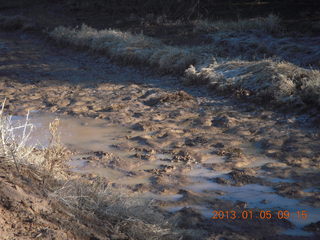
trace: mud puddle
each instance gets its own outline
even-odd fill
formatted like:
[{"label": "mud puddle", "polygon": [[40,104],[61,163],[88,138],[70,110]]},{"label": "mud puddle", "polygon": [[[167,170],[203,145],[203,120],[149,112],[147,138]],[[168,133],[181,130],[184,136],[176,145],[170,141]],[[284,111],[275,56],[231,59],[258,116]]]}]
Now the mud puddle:
[{"label": "mud puddle", "polygon": [[[128,140],[128,136],[138,136],[142,134],[131,130],[126,127],[112,124],[105,120],[86,118],[76,118],[67,116],[57,116],[52,114],[34,113],[30,115],[29,122],[33,124],[34,129],[29,140],[28,144],[39,147],[45,147],[49,144],[50,135],[48,129],[50,122],[59,117],[61,140],[69,149],[76,151],[69,163],[72,170],[81,174],[90,174],[105,178],[117,187],[125,187],[135,191],[141,191],[141,198],[154,199],[166,203],[160,205],[163,209],[174,214],[187,207],[197,211],[209,222],[212,215],[213,208],[210,203],[216,199],[235,204],[239,202],[245,203],[245,209],[260,209],[269,211],[288,210],[292,216],[289,220],[294,226],[285,230],[281,234],[304,236],[310,236],[313,234],[302,230],[304,226],[320,220],[320,213],[318,209],[304,204],[299,200],[280,196],[273,187],[259,183],[247,183],[241,186],[235,186],[229,183],[219,184],[217,178],[231,181],[230,176],[232,169],[222,167],[216,169],[204,166],[208,164],[223,166],[226,160],[222,157],[212,155],[205,149],[198,148],[198,152],[202,157],[201,163],[188,164],[174,162],[171,154],[157,150],[140,155],[132,149],[139,149],[139,143],[133,143]],[[243,166],[243,169],[260,168],[266,164],[276,161],[265,157],[257,156],[256,160]],[[273,178],[269,176],[263,176],[263,171],[259,170],[260,178],[267,182],[276,183],[294,183],[292,179]],[[162,188],[171,190],[165,191],[156,189],[158,183],[153,179],[166,178],[168,183],[162,183]],[[309,218],[301,220],[297,217],[296,211],[307,211]],[[17,116],[12,118],[13,122],[24,122],[25,118]],[[193,194],[197,197],[196,201],[184,196],[185,192]],[[246,149],[254,154],[259,154],[248,145]],[[175,181],[179,183],[173,187]],[[171,169],[183,169],[177,171]]]},{"label": "mud puddle", "polygon": [[[150,161],[142,160],[135,156],[131,150],[134,146],[127,144],[129,135],[134,138],[140,134],[132,134],[132,131],[122,126],[111,124],[104,120],[88,118],[79,118],[61,115],[56,115],[48,113],[31,113],[27,122],[32,125],[32,129],[31,134],[27,142],[27,146],[32,146],[38,148],[44,148],[48,146],[51,136],[49,132],[49,124],[59,118],[59,131],[61,142],[71,150],[76,151],[68,164],[74,172],[83,173],[89,173],[108,178],[110,181],[119,185],[132,185],[145,183],[149,183],[149,174],[141,174],[141,176],[130,171],[133,167],[135,172],[143,172],[146,170],[155,169],[164,164],[169,165],[168,159],[172,157],[167,154],[154,154],[155,158]],[[116,168],[108,166],[108,161],[114,159],[127,163],[126,166]],[[14,116],[12,118],[13,125],[23,125],[26,121],[26,117]],[[99,160],[99,158],[104,158],[102,164],[96,164],[94,160]],[[16,135],[22,135],[23,129],[16,130]],[[123,143],[124,147],[117,147]]]},{"label": "mud puddle", "polygon": [[[128,132],[128,130],[108,123],[104,120],[85,118],[76,118],[60,115],[37,113],[31,113],[28,122],[33,125],[33,129],[31,135],[27,144],[37,147],[47,147],[50,141],[49,124],[56,119],[60,120],[59,129],[59,134],[60,134],[62,143],[68,147],[68,148],[80,150],[81,152],[92,151],[107,151],[111,150],[111,145],[117,142],[118,139],[124,137]],[[15,116],[11,118],[15,125],[23,125],[26,119],[25,117]]]}]

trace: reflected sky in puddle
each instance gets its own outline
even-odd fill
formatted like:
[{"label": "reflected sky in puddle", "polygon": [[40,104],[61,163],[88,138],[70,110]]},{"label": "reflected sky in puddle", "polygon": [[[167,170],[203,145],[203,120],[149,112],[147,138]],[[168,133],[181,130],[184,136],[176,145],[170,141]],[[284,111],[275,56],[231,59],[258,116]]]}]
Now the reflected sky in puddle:
[{"label": "reflected sky in puddle", "polygon": [[[196,183],[185,188],[189,190],[200,193],[199,192],[219,190],[224,192],[224,194],[216,198],[223,199],[233,201],[242,201],[247,203],[249,208],[257,208],[267,210],[286,210],[291,212],[293,217],[289,220],[297,227],[297,231],[291,230],[291,233],[299,233],[304,234],[308,234],[300,229],[302,227],[313,222],[316,222],[320,220],[320,210],[316,208],[306,205],[302,204],[299,200],[283,197],[277,194],[271,187],[254,184],[249,184],[239,187],[237,186],[223,185],[207,180],[200,183]],[[304,219],[298,218],[297,211],[301,211],[304,210],[308,212],[308,218]]]},{"label": "reflected sky in puddle", "polygon": [[[97,119],[83,118],[77,118],[50,114],[32,113],[29,122],[33,124],[34,128],[28,143],[29,145],[33,145],[46,147],[49,143],[50,135],[48,129],[49,129],[49,125],[54,119],[59,118],[60,122],[59,130],[61,137],[62,143],[71,148],[76,148],[77,150],[88,151],[111,151],[112,149],[111,145],[117,142],[118,139],[128,134],[128,129],[113,125],[108,124],[106,121]],[[24,123],[26,117],[14,116],[12,119],[13,123]]]},{"label": "reflected sky in puddle", "polygon": [[[309,236],[313,234],[302,230],[302,227],[309,224],[320,220],[320,210],[316,208],[300,203],[300,201],[296,199],[292,199],[278,195],[272,187],[255,184],[249,184],[241,186],[235,186],[219,184],[211,180],[212,178],[217,177],[229,178],[228,174],[230,171],[221,172],[212,170],[199,165],[191,170],[188,175],[192,180],[193,184],[185,187],[186,190],[199,193],[211,191],[221,191],[225,193],[217,197],[219,199],[223,199],[234,202],[239,201],[247,202],[249,208],[257,208],[265,210],[286,210],[290,212],[292,217],[290,220],[296,227],[282,233],[290,235]],[[296,181],[289,179],[285,179],[266,177],[266,180],[275,183],[291,183]],[[204,216],[209,218],[212,210],[201,206],[194,207]],[[308,218],[304,219],[298,218],[297,211],[301,211],[304,210],[308,212]],[[176,205],[178,206],[173,206],[167,207],[168,210],[174,212],[188,206]]]},{"label": "reflected sky in puddle", "polygon": [[[256,208],[268,210],[286,210],[293,212],[307,210],[309,215],[307,220],[291,219],[289,220],[299,228],[287,230],[286,234],[304,235],[309,234],[301,230],[301,227],[310,223],[315,222],[320,220],[320,213],[319,209],[304,205],[295,199],[291,199],[278,195],[271,187],[254,184],[249,184],[239,187],[235,186],[218,184],[209,179],[217,177],[229,178],[228,174],[230,169],[218,171],[203,167],[202,164],[197,164],[192,167],[190,171],[184,175],[190,179],[191,184],[183,188],[191,191],[200,193],[207,191],[221,191],[225,193],[217,198],[233,201],[242,201],[247,202],[249,208]],[[75,118],[63,116],[59,116],[61,121],[60,130],[62,142],[70,148],[82,151],[84,153],[90,151],[104,151],[114,153],[119,157],[130,161],[129,157],[131,153],[112,147],[112,145],[119,143],[119,140],[124,138],[131,131],[125,128],[109,124],[103,120],[99,120],[83,118]],[[89,160],[81,158],[81,156],[74,156],[70,163],[72,169],[77,172],[84,173],[92,173],[106,177],[117,184],[123,185],[150,184],[149,174],[138,174],[128,175],[115,169],[90,166]],[[48,131],[49,124],[57,117],[52,114],[41,114],[35,113],[30,117],[30,121],[35,127],[31,136],[29,144],[36,144],[40,146],[47,146],[49,141],[50,135]],[[133,169],[137,172],[152,169],[158,168],[162,165],[171,165],[175,164],[169,161],[173,157],[169,154],[155,153],[156,160],[152,161],[144,161]],[[167,201],[178,201],[183,196],[180,194],[154,194],[150,192],[142,193],[144,197]],[[223,157],[215,156],[202,149],[204,156],[201,163],[224,164]],[[267,163],[274,162],[271,158],[258,157],[252,162],[248,163],[244,168],[253,167],[260,167]],[[206,217],[210,217],[211,210],[203,206],[197,205],[190,206],[196,209]],[[291,183],[295,181],[290,179],[286,179],[266,177],[267,180],[273,183]],[[177,211],[184,207],[180,205],[167,207],[169,211]],[[257,154],[257,150],[252,150],[253,146],[244,146],[249,153]],[[25,118],[19,117],[13,117],[13,122],[24,122]]]}]

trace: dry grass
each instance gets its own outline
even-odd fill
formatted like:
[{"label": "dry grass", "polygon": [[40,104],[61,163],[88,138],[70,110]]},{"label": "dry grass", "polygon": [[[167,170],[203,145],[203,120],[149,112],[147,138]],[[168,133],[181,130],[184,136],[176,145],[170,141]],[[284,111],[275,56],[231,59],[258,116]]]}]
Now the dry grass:
[{"label": "dry grass", "polygon": [[43,180],[49,177],[60,177],[64,175],[65,162],[68,158],[69,153],[65,147],[61,144],[57,129],[59,125],[59,120],[56,120],[50,124],[50,128],[51,140],[49,145],[46,149],[40,150],[29,144],[28,141],[34,127],[29,121],[29,112],[26,117],[25,122],[21,123],[12,120],[12,116],[5,115],[4,110],[5,102],[4,100],[0,113],[0,135],[1,139],[0,152],[0,156],[3,160],[10,164],[11,162],[19,173],[21,167],[25,167],[33,169],[40,173],[41,173]]},{"label": "dry grass", "polygon": [[152,202],[142,199],[136,195],[131,195],[123,190],[116,190],[105,183],[103,179],[97,178],[92,185],[85,180],[71,180],[66,182],[49,195],[60,201],[69,207],[96,214],[97,216],[107,218],[112,224],[113,231],[127,233],[125,234],[134,239],[179,239],[179,235],[173,231],[166,221],[163,215],[152,206]]},{"label": "dry grass", "polygon": [[[5,101],[4,101],[1,108],[0,113],[0,136],[1,140],[0,151],[0,155],[3,160],[11,162],[15,165],[17,171],[19,172],[20,166],[22,164],[26,164],[29,160],[32,153],[32,148],[26,147],[26,143],[29,137],[33,127],[32,125],[28,123],[28,115],[26,118],[26,122],[22,125],[18,126],[14,126],[12,122],[12,118],[9,116],[5,116],[4,111]],[[22,135],[18,136],[16,134],[16,130],[22,130]]]},{"label": "dry grass", "polygon": [[[60,42],[83,48],[105,53],[113,58],[126,63],[139,63],[156,68],[163,72],[170,73],[180,73],[185,70],[185,82],[193,84],[210,84],[211,87],[219,91],[236,93],[237,95],[251,97],[251,99],[279,105],[311,107],[320,106],[319,98],[320,94],[319,71],[315,70],[308,70],[297,66],[287,62],[271,60],[245,61],[227,61],[225,60],[221,63],[212,64],[207,67],[202,67],[197,71],[194,66],[189,67],[191,63],[196,63],[196,66],[208,62],[212,55],[210,46],[203,46],[193,48],[187,47],[176,47],[166,46],[159,41],[142,35],[134,35],[127,33],[111,30],[106,30],[98,31],[84,25],[78,29],[71,29],[59,27],[50,33],[51,37]],[[219,25],[221,30],[244,31],[251,29],[259,29],[266,32],[273,32],[279,29],[277,17],[270,15],[267,19],[245,20],[235,23],[227,23]]]},{"label": "dry grass", "polygon": [[[185,71],[185,82],[193,84],[205,84],[209,83],[211,87],[224,92],[232,92],[242,96],[249,96],[253,99],[261,100],[275,104],[293,104],[297,106],[311,107],[319,106],[319,71],[301,68],[288,62],[290,61],[301,66],[319,66],[319,48],[315,44],[318,40],[309,38],[307,43],[302,39],[298,41],[289,37],[279,37],[270,36],[270,33],[281,31],[280,19],[276,16],[270,14],[268,17],[243,20],[232,22],[218,22],[198,21],[195,27],[196,31],[215,32],[211,35],[214,43],[195,47],[180,46],[176,47],[165,45],[159,40],[139,34],[135,34],[109,29],[100,31],[85,25],[76,28],[56,27],[53,31],[48,33],[52,39],[62,44],[101,53],[121,63],[152,67],[160,72],[183,75]],[[221,63],[208,65],[212,57],[222,57]],[[272,58],[277,60],[266,59],[266,57]],[[239,58],[247,60],[234,60]]]},{"label": "dry grass", "polygon": [[57,119],[52,122],[49,127],[51,138],[49,146],[44,149],[36,149],[28,143],[33,127],[27,115],[25,122],[18,124],[13,121],[12,117],[4,115],[4,110],[5,102],[3,102],[0,114],[0,135],[1,139],[0,150],[0,164],[5,164],[15,168],[21,177],[28,178],[31,182],[33,178],[41,182],[42,190],[48,194],[49,198],[57,200],[78,216],[89,215],[100,220],[102,218],[111,223],[107,226],[111,232],[118,233],[123,233],[131,239],[179,239],[180,235],[174,232],[165,220],[163,215],[152,206],[152,202],[141,199],[137,196],[133,196],[123,191],[118,191],[109,186],[108,182],[103,178],[97,177],[94,181],[67,173],[65,163],[68,158],[68,151],[61,143],[59,133],[58,135],[59,120]]},{"label": "dry grass", "polygon": [[137,64],[155,68],[162,72],[169,73],[182,73],[187,67],[196,62],[196,58],[190,51],[179,48],[164,45],[158,40],[140,34],[136,35],[130,33],[113,30],[103,30],[99,31],[85,25],[83,25],[79,28],[72,29],[64,27],[58,27],[48,34],[53,38],[53,39],[62,44],[68,44],[83,49],[83,48],[98,52],[105,54],[115,60],[128,64]]},{"label": "dry grass", "polygon": [[206,20],[198,20],[194,22],[194,31],[198,32],[202,32],[211,33],[221,31],[230,31],[241,32],[256,31],[270,33],[275,33],[281,31],[282,29],[280,22],[281,22],[279,17],[271,14],[267,17],[263,18],[264,17],[249,19],[243,19],[236,21],[216,21],[214,22]]},{"label": "dry grass", "polygon": [[270,60],[262,60],[253,62],[243,61],[229,61],[222,63],[215,63],[208,66],[197,71],[193,66],[186,70],[185,77],[185,83],[190,84],[208,84],[213,88],[223,92],[232,92],[242,96],[250,97],[256,100],[280,105],[308,107],[320,107],[320,72],[316,70],[307,70],[286,62],[278,62]]},{"label": "dry grass", "polygon": [[246,32],[217,32],[212,34],[208,34],[208,37],[213,41],[209,44],[205,45],[201,45],[197,47],[197,52],[217,57],[233,59],[240,58],[246,60],[253,61],[272,58],[283,61],[287,61],[302,67],[309,67],[320,68],[320,54],[319,37],[296,37],[285,35],[272,36],[268,33]]}]

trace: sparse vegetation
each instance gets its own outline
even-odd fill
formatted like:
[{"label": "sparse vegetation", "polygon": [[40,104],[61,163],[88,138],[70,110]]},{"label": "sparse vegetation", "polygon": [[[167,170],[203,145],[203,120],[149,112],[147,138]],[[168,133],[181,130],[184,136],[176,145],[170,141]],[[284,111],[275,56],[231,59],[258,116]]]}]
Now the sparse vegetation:
[{"label": "sparse vegetation", "polygon": [[50,124],[51,141],[47,148],[42,150],[36,149],[32,146],[28,145],[29,138],[33,129],[33,125],[29,121],[29,114],[28,114],[24,123],[16,123],[13,121],[11,116],[6,116],[4,113],[4,108],[5,102],[4,100],[0,114],[0,125],[1,143],[0,152],[1,156],[4,160],[14,164],[18,172],[21,166],[28,167],[36,170],[42,173],[45,180],[45,175],[56,176],[65,168],[64,163],[67,159],[68,153],[67,149],[64,148],[60,142],[57,129],[59,124],[59,119]]},{"label": "sparse vegetation", "polygon": [[209,84],[210,87],[223,92],[231,92],[244,97],[248,97],[256,100],[281,105],[307,107],[320,107],[320,72],[316,70],[307,70],[285,62],[276,62],[271,60],[253,61],[252,62],[244,61],[229,61],[218,64],[214,63],[197,71],[193,66],[186,70],[186,75],[185,83],[190,84]]},{"label": "sparse vegetation", "polygon": [[[106,30],[98,31],[84,25],[79,29],[71,29],[63,27],[58,27],[49,35],[60,43],[67,43],[77,47],[84,48],[105,53],[113,58],[126,63],[139,63],[158,68],[162,71],[169,73],[180,73],[184,69],[188,69],[185,72],[185,83],[200,84],[208,83],[213,88],[219,91],[226,92],[234,92],[238,95],[243,96],[249,96],[254,99],[265,102],[271,102],[277,105],[286,104],[305,107],[319,106],[320,87],[319,71],[315,70],[309,70],[301,68],[289,63],[271,60],[251,61],[223,61],[220,63],[211,64],[207,67],[201,67],[197,72],[195,67],[186,68],[193,63],[205,62],[211,56],[199,57],[205,53],[206,47],[202,48],[172,47],[166,46],[157,40],[140,35],[134,35],[112,30]],[[273,31],[278,24],[274,17],[270,15],[270,24],[264,25],[264,21],[258,20],[255,22],[246,21],[233,25],[226,24],[223,28],[242,31],[244,29],[256,29],[262,26],[265,26],[265,31]]]},{"label": "sparse vegetation", "polygon": [[137,64],[146,65],[158,69],[162,72],[171,73],[182,73],[190,64],[194,64],[196,60],[196,56],[189,52],[183,49],[167,46],[155,39],[140,34],[136,35],[130,33],[113,30],[103,30],[99,31],[83,24],[80,28],[73,29],[64,27],[56,27],[49,35],[58,42],[64,44],[68,44],[75,47],[103,53],[115,60],[129,64]]},{"label": "sparse vegetation", "polygon": [[[219,217],[219,221],[209,221],[212,208],[224,211],[229,209],[257,211],[260,204],[271,210],[280,209],[290,201],[293,208],[307,206],[311,221],[317,216],[315,210],[319,205],[318,192],[312,188],[318,185],[319,152],[318,147],[319,137],[314,126],[319,120],[320,98],[320,58],[319,37],[305,32],[290,32],[287,20],[279,12],[272,10],[261,13],[253,13],[258,7],[279,0],[253,1],[168,1],[121,1],[105,0],[29,1],[14,0],[0,6],[4,14],[20,13],[25,16],[0,16],[0,30],[23,30],[15,32],[1,32],[0,48],[3,74],[0,81],[1,96],[10,99],[9,104],[3,103],[0,112],[0,223],[0,235],[7,239],[23,237],[27,239],[144,239],[233,239],[264,238],[299,239],[299,236],[284,236],[284,230],[300,230],[287,221],[233,221]],[[25,121],[20,123],[3,112],[7,107],[11,114],[24,114],[26,110],[49,111],[67,115],[62,125],[68,135],[63,141],[75,151],[74,156],[59,140],[59,118],[48,124],[50,136],[48,145],[42,148],[29,145],[33,128],[28,113]],[[115,65],[104,58],[92,55],[105,56],[120,64],[147,67],[158,73],[172,74],[176,77],[153,75],[149,72]],[[255,103],[245,103],[218,96],[218,92],[231,94]],[[282,108],[288,115],[260,107],[261,103]],[[42,113],[37,113],[37,124],[52,118]],[[230,7],[220,17],[212,13],[221,11],[214,6]],[[233,187],[255,184],[243,191]],[[93,54],[85,54],[60,47],[72,48]],[[247,201],[247,193],[260,196]],[[58,46],[48,46],[48,39],[55,42]],[[216,90],[211,97],[205,88]],[[319,19],[313,19],[315,33]],[[248,15],[241,11],[251,5]],[[195,85],[198,89],[178,85]],[[69,115],[82,116],[76,120]],[[292,108],[300,113],[291,113]]]},{"label": "sparse vegetation", "polygon": [[124,232],[133,239],[140,239],[142,240],[147,238],[156,239],[166,239],[166,237],[171,237],[171,239],[179,239],[179,234],[174,232],[169,225],[162,214],[155,209],[150,201],[144,200],[138,196],[131,196],[126,192],[115,190],[107,184],[101,179],[97,178],[91,185],[84,179],[70,180],[65,182],[54,190],[50,195],[51,197],[60,201],[69,207],[77,210],[95,214],[98,218],[98,216],[106,218],[110,223],[110,228],[117,232]]},{"label": "sparse vegetation", "polygon": [[[211,88],[224,92],[232,92],[239,96],[245,96],[261,101],[278,105],[285,103],[289,106],[293,104],[304,108],[319,106],[319,71],[304,69],[288,62],[262,58],[266,54],[272,57],[275,53],[279,59],[289,59],[299,63],[313,63],[317,66],[317,49],[311,47],[294,44],[290,39],[274,39],[273,44],[266,45],[256,37],[252,41],[246,42],[248,46],[243,46],[251,56],[255,55],[259,60],[244,61],[240,60],[233,61],[221,59],[213,64],[207,64],[213,56],[221,56],[225,51],[221,42],[227,31],[238,32],[243,35],[245,31],[257,31],[264,34],[281,31],[280,19],[272,14],[268,17],[230,22],[211,22],[201,21],[196,24],[196,29],[207,32],[219,32],[212,37],[215,41],[213,45],[205,45],[197,47],[174,47],[163,44],[160,40],[143,35],[115,30],[99,30],[83,25],[78,28],[58,27],[49,33],[50,37],[61,44],[104,54],[118,62],[151,67],[163,73],[178,74],[182,75],[185,71],[185,84],[210,84]],[[237,47],[244,43],[240,38],[235,40],[227,34],[227,38],[224,43],[230,41],[230,54],[236,58],[241,52]],[[16,17],[12,17],[2,21],[6,24]],[[279,43],[278,47],[274,48],[275,43]],[[307,56],[305,52],[313,52]],[[244,59],[251,58],[243,55]]]},{"label": "sparse vegetation", "polygon": [[27,144],[29,138],[33,128],[33,125],[29,123],[28,115],[24,123],[16,124],[12,121],[12,117],[4,115],[4,101],[0,114],[0,129],[1,139],[0,152],[1,166],[6,165],[14,167],[19,175],[23,178],[29,178],[29,181],[41,181],[41,189],[47,193],[50,199],[54,199],[70,209],[73,214],[77,213],[78,217],[86,213],[90,215],[94,218],[102,217],[111,224],[107,227],[109,231],[118,234],[122,232],[131,239],[179,239],[180,235],[174,232],[165,220],[162,214],[154,209],[151,203],[140,198],[134,198],[123,192],[119,192],[113,189],[102,179],[95,179],[92,185],[88,179],[70,175],[67,170],[66,162],[68,159],[68,150],[61,144],[58,131],[59,123],[58,119],[54,120],[49,127],[51,137],[48,147],[41,149],[37,149]]}]

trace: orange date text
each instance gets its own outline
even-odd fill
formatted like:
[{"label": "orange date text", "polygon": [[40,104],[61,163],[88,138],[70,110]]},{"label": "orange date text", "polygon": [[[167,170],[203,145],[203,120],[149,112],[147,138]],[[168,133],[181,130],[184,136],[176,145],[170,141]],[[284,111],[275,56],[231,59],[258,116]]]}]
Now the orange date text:
[{"label": "orange date text", "polygon": [[224,211],[220,210],[214,210],[213,212],[212,210],[212,215],[211,219],[215,220],[230,219],[234,220],[238,219],[243,220],[260,219],[264,220],[273,219],[297,219],[306,220],[308,217],[308,212],[304,210],[299,211],[277,210],[279,211],[261,210],[258,211],[248,210],[237,211],[231,210]]}]

